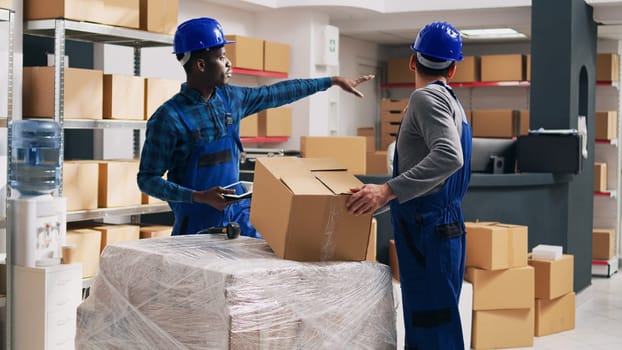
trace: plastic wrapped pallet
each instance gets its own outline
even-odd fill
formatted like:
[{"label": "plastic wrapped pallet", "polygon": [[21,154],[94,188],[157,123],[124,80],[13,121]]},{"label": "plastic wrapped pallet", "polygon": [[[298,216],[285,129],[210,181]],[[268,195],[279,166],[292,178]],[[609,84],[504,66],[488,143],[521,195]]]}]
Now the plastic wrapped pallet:
[{"label": "plastic wrapped pallet", "polygon": [[99,272],[91,289],[91,294],[78,308],[76,349],[234,349],[238,350],[289,349],[396,349],[395,313],[390,272],[388,266],[370,262],[328,262],[304,263],[277,258],[263,240],[242,237],[229,241],[222,235],[188,235],[124,242],[108,246],[101,256]]}]

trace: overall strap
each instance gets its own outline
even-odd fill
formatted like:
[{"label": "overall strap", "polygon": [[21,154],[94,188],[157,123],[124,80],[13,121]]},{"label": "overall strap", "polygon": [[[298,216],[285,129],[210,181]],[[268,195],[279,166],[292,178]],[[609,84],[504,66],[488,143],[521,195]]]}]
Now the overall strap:
[{"label": "overall strap", "polygon": [[225,111],[225,122],[227,126],[227,131],[233,133],[232,137],[233,137],[240,152],[244,151],[239,135],[239,132],[236,132],[236,129],[228,126],[232,125],[233,121],[230,104],[226,93],[221,89],[215,88],[215,91],[223,103]]}]

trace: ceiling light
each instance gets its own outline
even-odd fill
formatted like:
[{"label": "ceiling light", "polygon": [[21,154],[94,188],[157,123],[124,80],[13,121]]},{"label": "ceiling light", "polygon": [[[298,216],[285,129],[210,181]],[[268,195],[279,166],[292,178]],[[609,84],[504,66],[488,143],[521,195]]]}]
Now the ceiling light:
[{"label": "ceiling light", "polygon": [[462,36],[467,39],[487,39],[510,38],[524,38],[527,36],[513,29],[509,28],[490,28],[488,29],[469,29],[460,31]]}]

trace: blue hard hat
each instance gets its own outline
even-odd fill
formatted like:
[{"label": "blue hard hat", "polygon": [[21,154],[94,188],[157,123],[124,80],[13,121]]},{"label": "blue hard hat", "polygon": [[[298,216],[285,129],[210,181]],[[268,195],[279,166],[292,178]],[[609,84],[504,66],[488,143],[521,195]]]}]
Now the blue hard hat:
[{"label": "blue hard hat", "polygon": [[234,41],[226,41],[222,28],[218,21],[214,19],[205,17],[189,19],[178,26],[174,36],[174,54],[182,54],[202,49],[208,49],[214,47],[222,46],[226,44],[234,43]]},{"label": "blue hard hat", "polygon": [[462,40],[459,32],[454,26],[449,23],[439,21],[428,24],[419,32],[414,42],[411,46],[412,50],[421,54],[443,60],[450,61],[462,61],[463,57],[462,52]]}]

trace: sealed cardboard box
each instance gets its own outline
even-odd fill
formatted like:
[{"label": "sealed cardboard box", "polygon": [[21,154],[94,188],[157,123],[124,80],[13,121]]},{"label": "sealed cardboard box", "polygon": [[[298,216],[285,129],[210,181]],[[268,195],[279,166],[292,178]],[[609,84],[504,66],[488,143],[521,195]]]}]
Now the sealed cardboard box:
[{"label": "sealed cardboard box", "polygon": [[334,159],[328,158],[262,157],[256,159],[253,192],[253,199],[251,203],[251,222],[277,255],[282,258],[301,261],[319,261],[342,260],[361,261],[366,259],[371,220],[371,214],[355,216],[348,213],[345,204],[349,196],[349,188],[361,186],[363,184]]},{"label": "sealed cardboard box", "polygon": [[258,113],[258,135],[267,137],[284,136],[291,136],[291,129],[292,109],[289,107],[279,107],[265,110]]},{"label": "sealed cardboard box", "polygon": [[67,199],[67,211],[84,210],[98,209],[98,189],[99,167],[98,161],[65,161],[63,164],[63,194]]},{"label": "sealed cardboard box", "polygon": [[563,296],[551,300],[541,299],[535,299],[535,336],[543,336],[573,329],[575,328],[575,309],[576,297],[574,291]]},{"label": "sealed cardboard box", "polygon": [[481,81],[485,82],[506,81],[521,81],[525,79],[525,56],[520,54],[508,54],[504,55],[487,55],[481,56]]},{"label": "sealed cardboard box", "polygon": [[534,329],[534,308],[528,309],[488,310],[473,311],[472,340],[472,349],[478,349],[508,348],[517,347],[529,347],[533,346]]},{"label": "sealed cardboard box", "polygon": [[140,239],[154,238],[161,237],[166,237],[171,236],[172,232],[172,226],[160,225],[153,225],[149,226],[140,226]]},{"label": "sealed cardboard box", "polygon": [[450,79],[450,83],[467,83],[476,82],[480,81],[480,58],[477,56],[464,56],[462,61],[456,63],[456,68],[455,75]]},{"label": "sealed cardboard box", "polygon": [[283,73],[288,73],[290,65],[290,50],[289,45],[285,44],[268,41],[264,41],[264,45],[263,54],[264,52],[263,61],[264,66],[262,70],[267,71]]},{"label": "sealed cardboard box", "polygon": [[384,174],[384,175],[388,174],[387,151],[377,151],[373,152],[367,152],[367,158],[366,163],[367,169],[366,174],[371,175],[380,174]]},{"label": "sealed cardboard box", "polygon": [[409,56],[404,58],[391,58],[387,60],[387,83],[392,84],[414,84],[415,80],[415,72],[410,70],[409,65]]},{"label": "sealed cardboard box", "polygon": [[104,119],[139,120],[144,120],[145,83],[143,77],[115,74],[105,74],[103,77],[104,100],[103,98],[103,115]]},{"label": "sealed cardboard box", "polygon": [[92,277],[96,275],[99,267],[99,262],[101,239],[101,234],[99,231],[91,229],[76,229],[66,231],[66,244],[72,247],[71,261],[67,261],[66,263],[76,263],[78,262],[82,264],[83,278]]},{"label": "sealed cardboard box", "polygon": [[595,139],[600,140],[612,140],[617,138],[617,111],[603,111],[595,113]]},{"label": "sealed cardboard box", "polygon": [[472,110],[472,129],[473,137],[506,138],[510,138],[518,136],[520,134],[521,126],[521,116],[518,111],[510,110]]},{"label": "sealed cardboard box", "polygon": [[573,291],[574,275],[574,255],[564,254],[559,260],[540,260],[530,259],[528,264],[534,267],[535,271],[535,297],[538,299],[545,299],[550,300],[564,295]]},{"label": "sealed cardboard box", "polygon": [[229,45],[227,47],[227,56],[231,62],[232,66],[235,68],[258,70],[263,70],[264,65],[263,58],[263,40],[261,39],[237,35],[225,35],[227,41],[235,41],[235,44]]},{"label": "sealed cardboard box", "polygon": [[615,240],[615,229],[594,228],[592,232],[592,259],[608,260],[615,256],[615,251],[616,247]]},{"label": "sealed cardboard box", "polygon": [[532,308],[534,301],[534,269],[529,266],[513,268],[508,269],[491,271],[470,267],[466,268],[465,279],[473,284],[473,310],[521,309],[526,308]]},{"label": "sealed cardboard box", "polygon": [[145,98],[144,111],[144,119],[148,120],[161,105],[180,91],[181,82],[176,80],[155,78],[144,78],[144,94]]},{"label": "sealed cardboard box", "polygon": [[361,175],[366,173],[366,138],[361,136],[345,137],[328,137],[302,136],[300,140],[300,149],[303,157],[308,158],[333,158],[345,166],[348,172]]},{"label": "sealed cardboard box", "polygon": [[104,0],[104,10],[103,15],[104,19],[103,23],[109,25],[129,28],[138,29],[140,25],[140,0]]},{"label": "sealed cardboard box", "polygon": [[597,54],[596,71],[596,81],[615,82],[619,81],[619,55],[612,53],[604,53],[600,54]]},{"label": "sealed cardboard box", "polygon": [[257,113],[247,116],[240,121],[240,137],[256,137],[259,135],[258,130],[258,114]]},{"label": "sealed cardboard box", "polygon": [[141,30],[166,34],[174,34],[178,23],[178,14],[179,0],[140,0],[139,21],[139,27]]},{"label": "sealed cardboard box", "polygon": [[593,190],[596,192],[607,192],[607,163],[599,162],[594,162],[594,183]]},{"label": "sealed cardboard box", "polygon": [[[49,19],[62,18],[90,22],[101,23],[105,18],[103,17],[104,9],[104,0],[26,0],[23,2],[24,8],[24,20]],[[10,3],[11,0],[5,1]]]},{"label": "sealed cardboard box", "polygon": [[518,225],[513,225],[494,223],[481,223],[465,222],[467,234],[466,265],[487,270],[497,270],[523,266],[526,262],[527,246],[527,227]]},{"label": "sealed cardboard box", "polygon": [[[71,68],[64,68],[64,119],[102,119],[103,97],[103,72],[98,70]],[[47,67],[23,67],[23,101],[22,108],[24,117],[49,118],[54,118],[54,66]]]},{"label": "sealed cardboard box", "polygon": [[375,139],[376,141],[375,134],[375,129],[372,127],[365,127],[363,128],[357,128],[357,136],[362,136],[366,138],[366,148],[368,153],[370,152],[374,152],[375,150]]},{"label": "sealed cardboard box", "polygon": [[98,206],[101,208],[106,208],[128,206],[140,205],[142,198],[141,193],[136,182],[136,175],[138,171],[138,161],[132,160],[110,160],[108,161],[100,161],[99,166]]},{"label": "sealed cardboard box", "polygon": [[101,232],[101,240],[100,251],[103,251],[107,245],[125,241],[134,240],[138,240],[140,237],[140,227],[136,225],[103,225],[97,226],[91,228],[100,232]]}]

